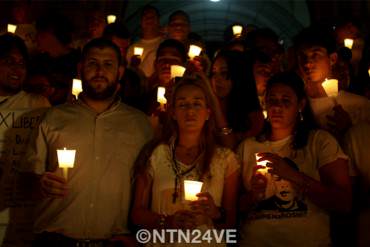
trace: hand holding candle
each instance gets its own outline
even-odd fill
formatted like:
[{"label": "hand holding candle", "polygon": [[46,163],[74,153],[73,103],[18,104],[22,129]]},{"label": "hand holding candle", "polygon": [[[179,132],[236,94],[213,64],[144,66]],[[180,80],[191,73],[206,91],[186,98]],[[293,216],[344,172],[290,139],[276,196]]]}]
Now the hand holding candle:
[{"label": "hand holding candle", "polygon": [[165,87],[158,87],[157,92],[157,102],[161,103],[160,104],[161,111],[165,111],[165,107],[164,107],[167,102],[167,99],[165,97]]},{"label": "hand holding candle", "polygon": [[82,87],[82,83],[80,79],[73,79],[72,89],[72,93],[76,98],[77,100],[78,98],[79,92],[80,94],[83,90]]},{"label": "hand holding candle", "polygon": [[195,58],[193,57],[199,56],[202,50],[202,48],[196,45],[190,45],[188,53],[188,57],[189,56],[191,60]]},{"label": "hand holding candle", "polygon": [[59,166],[61,168],[63,168],[63,175],[66,180],[67,180],[68,176],[68,168],[73,168],[74,166],[75,156],[76,150],[68,150],[65,148],[63,149],[59,149],[57,150],[57,154]]},{"label": "hand holding candle", "polygon": [[267,165],[268,161],[267,160],[261,161],[257,161],[261,158],[263,157],[259,156],[259,153],[255,153],[256,162],[257,166],[258,166],[262,168],[258,168],[257,171],[264,175],[268,172],[268,168]]},{"label": "hand holding candle", "polygon": [[200,193],[202,188],[203,182],[190,180],[184,180],[184,184],[185,200],[190,201],[194,201],[198,200],[197,194]]}]

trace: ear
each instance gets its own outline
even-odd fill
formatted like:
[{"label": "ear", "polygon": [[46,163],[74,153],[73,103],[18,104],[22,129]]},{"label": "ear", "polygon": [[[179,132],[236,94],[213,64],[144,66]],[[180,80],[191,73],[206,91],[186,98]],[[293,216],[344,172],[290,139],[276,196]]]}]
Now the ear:
[{"label": "ear", "polygon": [[121,65],[120,65],[118,69],[118,78],[120,81],[123,77],[125,71],[125,67]]},{"label": "ear", "polygon": [[299,104],[299,111],[303,111],[303,110],[305,107],[307,103],[307,100],[306,99],[302,99]]},{"label": "ear", "polygon": [[330,65],[332,66],[336,64],[338,59],[338,54],[335,52],[334,52],[329,55]]}]

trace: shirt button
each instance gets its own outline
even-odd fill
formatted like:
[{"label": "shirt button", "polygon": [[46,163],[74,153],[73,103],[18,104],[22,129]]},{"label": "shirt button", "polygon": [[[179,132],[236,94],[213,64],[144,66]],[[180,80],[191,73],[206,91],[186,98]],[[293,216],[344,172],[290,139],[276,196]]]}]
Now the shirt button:
[{"label": "shirt button", "polygon": [[101,158],[98,156],[96,156],[96,160],[99,160]]},{"label": "shirt button", "polygon": [[94,206],[93,202],[92,204],[91,202],[89,206],[91,207],[89,208],[91,208],[95,207]]}]

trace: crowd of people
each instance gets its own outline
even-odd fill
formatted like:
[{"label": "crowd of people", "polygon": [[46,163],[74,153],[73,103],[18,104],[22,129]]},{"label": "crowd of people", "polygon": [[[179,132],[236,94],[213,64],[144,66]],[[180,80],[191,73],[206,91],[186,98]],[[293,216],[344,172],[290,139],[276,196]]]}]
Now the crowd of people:
[{"label": "crowd of people", "polygon": [[[238,229],[237,246],[369,246],[370,206],[370,49],[367,43],[361,47],[353,46],[359,56],[351,57],[352,51],[344,45],[344,39],[365,40],[355,20],[348,20],[329,28],[322,24],[303,28],[293,39],[293,45],[285,50],[277,35],[269,28],[254,28],[237,35],[229,35],[231,26],[226,28],[224,42],[214,54],[207,53],[206,43],[191,28],[191,17],[181,9],[170,14],[166,28],[160,26],[160,11],[153,6],[147,5],[140,10],[140,36],[135,42],[126,26],[121,22],[107,23],[102,12],[92,10],[84,38],[74,39],[71,24],[66,17],[56,13],[46,13],[34,22],[19,24],[35,30],[35,44],[20,32],[0,34],[0,111],[2,132],[0,162],[0,244],[5,247],[140,246],[134,234],[141,229],[198,229],[201,233],[211,229]],[[76,150],[73,166],[67,170],[61,168],[57,150]],[[195,200],[187,201],[184,180],[201,181],[203,185]],[[80,95],[72,95],[72,80],[79,78],[83,84]],[[335,94],[329,93],[323,83],[335,79],[338,84]],[[187,243],[174,243],[167,239],[165,244],[150,242],[145,246],[181,246]],[[183,75],[173,77],[171,69],[175,64],[186,69]],[[226,241],[217,242],[203,241],[202,246],[232,246]],[[203,48],[199,55],[188,56],[190,44]],[[158,100],[158,91],[165,88],[165,102]],[[22,153],[16,157],[14,147],[20,144]],[[137,47],[144,49],[141,55],[134,53]],[[7,121],[11,113],[13,125]]]}]

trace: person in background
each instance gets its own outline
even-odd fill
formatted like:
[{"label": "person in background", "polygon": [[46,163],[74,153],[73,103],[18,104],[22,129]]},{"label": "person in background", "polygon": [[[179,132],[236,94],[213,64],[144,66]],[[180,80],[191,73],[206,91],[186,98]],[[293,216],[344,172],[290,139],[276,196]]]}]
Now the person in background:
[{"label": "person in background", "polygon": [[[240,246],[330,246],[330,228],[328,212],[350,212],[352,203],[352,194],[349,174],[348,159],[333,136],[326,131],[317,129],[306,96],[302,79],[296,73],[282,73],[274,76],[267,82],[266,103],[268,118],[264,131],[258,137],[246,139],[239,147],[239,152],[242,162],[242,176],[245,193],[240,200],[240,211],[245,213],[241,225],[241,238]],[[258,207],[275,194],[271,188],[275,176],[290,182],[301,205],[299,210],[293,212],[277,209]],[[289,195],[286,191],[279,194],[284,197]],[[267,162],[266,166],[261,165],[260,162]]]},{"label": "person in background", "polygon": [[52,12],[41,16],[36,23],[37,32],[36,39],[38,47],[40,53],[34,57],[33,57],[30,68],[31,73],[34,71],[42,71],[47,72],[47,78],[51,85],[55,85],[55,91],[52,98],[52,104],[55,105],[61,104],[71,99],[72,78],[77,78],[77,65],[80,58],[80,52],[70,47],[72,39],[72,25],[66,17],[57,13],[52,13]]},{"label": "person in background", "polygon": [[263,122],[263,116],[257,96],[255,82],[253,77],[252,60],[243,53],[236,51],[221,51],[216,56],[212,64],[211,81],[212,86],[211,95],[215,98],[216,108],[214,113],[216,122],[216,126],[219,130],[219,135],[224,145],[234,149],[244,138],[255,136],[262,130]]},{"label": "person in background", "polygon": [[[40,125],[35,131],[19,169],[26,176],[34,177],[38,190],[34,193],[40,200],[37,205],[34,229],[36,236],[34,246],[79,246],[92,245],[105,246],[115,240],[123,241],[126,246],[134,246],[128,227],[128,215],[130,204],[130,171],[138,154],[143,146],[151,137],[151,129],[146,116],[135,109],[124,104],[116,97],[120,86],[119,82],[124,72],[124,68],[121,64],[120,49],[109,40],[101,38],[92,40],[83,48],[81,61],[78,67],[82,82],[83,90],[77,101],[52,108],[47,112]],[[69,169],[68,177],[63,176],[62,169],[58,167],[57,150],[65,147],[76,150],[74,168]]]},{"label": "person in background", "polygon": [[[0,35],[0,113],[2,117],[2,126],[0,139],[5,145],[1,145],[0,166],[0,245],[4,247],[24,247],[29,246],[33,236],[31,228],[32,220],[32,203],[28,204],[23,195],[24,190],[20,189],[17,183],[18,179],[17,166],[29,133],[33,127],[37,126],[37,119],[41,118],[44,110],[51,105],[46,98],[40,95],[28,93],[23,91],[24,83],[26,79],[28,70],[27,70],[29,59],[27,49],[24,42],[20,37],[9,34]],[[21,124],[23,119],[29,124]]]},{"label": "person in background", "polygon": [[[154,63],[157,49],[159,45],[163,40],[162,36],[160,32],[160,14],[157,8],[150,5],[145,5],[141,11],[140,28],[141,26],[141,37],[138,41],[131,44],[128,50],[127,55],[127,61],[129,62],[129,66],[133,67],[137,67],[144,72],[145,75],[148,79],[154,72]],[[144,49],[143,53],[140,57],[134,56],[134,47],[140,47]]]},{"label": "person in background", "polygon": [[[153,141],[143,152],[135,166],[133,181],[135,185],[135,192],[131,216],[133,222],[138,228],[153,229],[206,229],[213,228],[220,229],[233,228],[236,222],[235,205],[237,198],[239,179],[239,163],[234,153],[229,149],[222,147],[217,140],[214,120],[212,98],[209,94],[205,81],[200,77],[184,77],[176,85],[169,100],[168,117],[168,124],[163,127],[162,135]],[[199,199],[190,203],[189,207],[183,206],[187,203],[184,198],[184,180],[203,181],[202,192],[196,195]],[[211,243],[203,242],[200,246],[209,246]],[[169,243],[163,246],[174,246]],[[216,246],[227,246],[222,244]]]},{"label": "person in background", "polygon": [[127,63],[126,58],[128,46],[130,42],[131,37],[129,32],[125,25],[118,22],[116,22],[106,26],[103,34],[103,38],[109,39],[120,48],[121,55],[122,61],[121,60],[122,66],[125,66],[125,71],[123,76],[120,82],[121,86],[118,94],[123,102],[142,111],[145,111],[145,101],[144,96],[147,90],[147,80],[144,74],[139,70],[135,68],[131,67],[127,67]]}]

